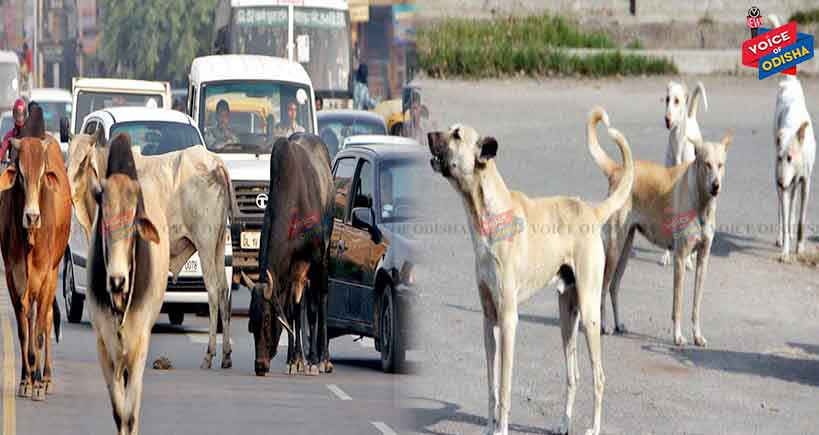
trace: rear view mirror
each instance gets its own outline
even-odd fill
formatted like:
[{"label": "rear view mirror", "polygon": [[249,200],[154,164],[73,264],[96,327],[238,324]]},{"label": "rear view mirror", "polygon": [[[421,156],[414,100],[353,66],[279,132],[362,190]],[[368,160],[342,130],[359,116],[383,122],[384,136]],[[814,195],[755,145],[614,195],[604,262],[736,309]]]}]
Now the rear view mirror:
[{"label": "rear view mirror", "polygon": [[352,224],[354,228],[368,231],[374,244],[380,244],[382,240],[382,234],[375,224],[375,214],[372,208],[359,207],[353,209],[352,216]]},{"label": "rear view mirror", "polygon": [[66,143],[70,141],[69,122],[67,118],[61,117],[59,122],[60,134],[60,143]]}]

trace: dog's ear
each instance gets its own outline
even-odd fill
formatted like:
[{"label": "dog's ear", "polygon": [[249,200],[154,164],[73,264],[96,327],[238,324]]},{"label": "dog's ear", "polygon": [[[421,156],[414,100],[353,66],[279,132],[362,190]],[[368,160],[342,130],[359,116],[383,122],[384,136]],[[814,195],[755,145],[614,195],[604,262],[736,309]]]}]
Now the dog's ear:
[{"label": "dog's ear", "polygon": [[498,143],[495,138],[490,136],[491,137],[483,137],[477,142],[477,146],[480,148],[479,161],[485,162],[496,157],[498,148]]},{"label": "dog's ear", "polygon": [[803,144],[805,139],[807,127],[809,126],[809,121],[804,121],[797,132],[796,136],[798,141],[799,145]]},{"label": "dog's ear", "polygon": [[720,141],[721,144],[724,148],[726,152],[727,152],[733,142],[735,131],[734,129],[729,129]]}]

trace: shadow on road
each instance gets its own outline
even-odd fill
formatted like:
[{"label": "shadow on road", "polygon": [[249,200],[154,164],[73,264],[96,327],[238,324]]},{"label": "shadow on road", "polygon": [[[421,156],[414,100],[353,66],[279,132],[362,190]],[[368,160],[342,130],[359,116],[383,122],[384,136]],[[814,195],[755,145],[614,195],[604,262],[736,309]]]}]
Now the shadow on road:
[{"label": "shadow on road", "polygon": [[[482,417],[460,411],[460,406],[456,404],[433,399],[415,397],[411,397],[412,400],[422,400],[428,402],[433,402],[441,405],[441,407],[432,409],[422,408],[410,408],[406,410],[410,420],[414,422],[415,427],[420,428],[420,433],[435,435],[452,435],[464,432],[440,432],[430,429],[440,423],[461,423],[476,426],[476,430],[467,432],[477,433],[481,432],[487,423],[487,419]],[[557,435],[556,432],[548,431],[542,428],[537,428],[529,426],[510,424],[509,428],[511,433],[537,434],[540,435]]]},{"label": "shadow on road", "polygon": [[[543,324],[549,326],[560,327],[560,322],[558,318],[527,314],[519,314],[519,320],[539,324]],[[482,314],[481,310],[460,305],[446,303],[445,306],[458,310],[473,313]]]},{"label": "shadow on road", "polygon": [[716,232],[710,254],[721,257],[727,257],[734,252],[742,252],[746,254],[768,259],[774,252],[774,245],[756,237],[750,237],[728,232]]},{"label": "shadow on road", "polygon": [[819,356],[819,345],[816,345],[800,343],[789,342],[788,345],[792,347],[798,348],[807,353],[810,353]]},{"label": "shadow on road", "polygon": [[[682,364],[692,364],[698,367],[735,373],[753,375],[766,378],[773,378],[819,388],[819,360],[792,358],[771,354],[710,349],[706,349],[687,347],[679,350],[661,346],[645,345],[642,349],[654,353],[661,353],[675,358]],[[815,346],[803,345],[808,347],[803,349],[809,352],[819,352],[819,347]],[[803,346],[794,343],[795,347]]]}]

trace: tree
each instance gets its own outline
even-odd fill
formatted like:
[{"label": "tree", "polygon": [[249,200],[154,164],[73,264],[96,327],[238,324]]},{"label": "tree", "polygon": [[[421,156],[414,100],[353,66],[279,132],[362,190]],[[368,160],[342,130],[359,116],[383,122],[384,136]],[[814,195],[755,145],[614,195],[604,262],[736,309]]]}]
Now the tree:
[{"label": "tree", "polygon": [[106,76],[154,80],[184,81],[194,58],[209,53],[213,30],[212,25],[217,0],[102,0],[101,42],[100,55]]}]

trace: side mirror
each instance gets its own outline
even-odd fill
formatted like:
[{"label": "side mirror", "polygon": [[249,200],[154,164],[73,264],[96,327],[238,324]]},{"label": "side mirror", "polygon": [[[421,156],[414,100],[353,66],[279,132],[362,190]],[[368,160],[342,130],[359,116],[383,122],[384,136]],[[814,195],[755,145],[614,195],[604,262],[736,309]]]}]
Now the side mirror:
[{"label": "side mirror", "polygon": [[359,207],[353,209],[352,218],[352,224],[354,228],[368,231],[374,244],[380,244],[382,240],[382,234],[375,224],[375,214],[372,208]]},{"label": "side mirror", "polygon": [[60,142],[65,143],[70,142],[69,123],[68,119],[61,116],[59,125],[60,131]]}]

